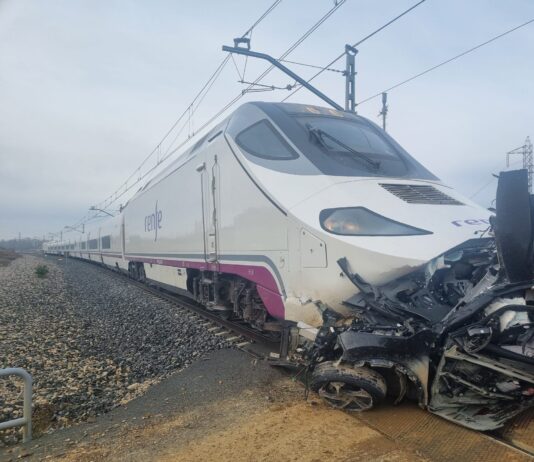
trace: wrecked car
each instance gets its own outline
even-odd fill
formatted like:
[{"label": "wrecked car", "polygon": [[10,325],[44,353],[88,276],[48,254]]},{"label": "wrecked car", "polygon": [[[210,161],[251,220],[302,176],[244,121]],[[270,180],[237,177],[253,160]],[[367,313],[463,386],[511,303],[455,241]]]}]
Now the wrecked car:
[{"label": "wrecked car", "polygon": [[309,386],[335,408],[351,411],[367,411],[390,395],[398,402],[406,397],[417,400],[421,406],[446,419],[476,430],[492,430],[502,426],[507,420],[534,405],[534,201],[528,191],[526,170],[500,173],[495,213],[486,232],[442,254],[415,271],[381,286],[373,286],[353,272],[347,260],[342,258],[338,262],[340,269],[357,286],[358,292],[344,303],[351,311],[350,316],[343,316],[327,307],[322,307],[323,323],[313,341],[300,349],[310,372]]}]

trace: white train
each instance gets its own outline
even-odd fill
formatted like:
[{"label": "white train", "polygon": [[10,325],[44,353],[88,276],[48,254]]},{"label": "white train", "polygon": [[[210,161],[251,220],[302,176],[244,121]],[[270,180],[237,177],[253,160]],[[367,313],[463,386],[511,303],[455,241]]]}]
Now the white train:
[{"label": "white train", "polygon": [[[321,325],[321,315],[315,302],[319,300],[335,309],[342,309],[342,303],[354,293],[354,285],[340,270],[337,260],[343,256],[369,283],[380,284],[410,272],[446,250],[474,237],[488,227],[490,213],[444,185],[410,156],[386,134],[364,118],[331,109],[288,104],[251,103],[241,107],[137,193],[118,216],[108,220],[75,239],[53,245],[60,251],[68,251],[71,255],[99,261],[184,290],[193,287],[193,280],[201,270],[215,271],[228,280],[249,281],[254,284],[267,312],[274,318],[305,322],[315,326]],[[206,305],[221,309],[228,309],[222,300],[206,299]],[[351,149],[347,150],[322,133],[333,136]],[[363,154],[355,156],[352,148]]]},{"label": "white train", "polygon": [[[421,403],[437,412],[452,405],[432,401],[431,383],[445,348],[446,338],[441,335],[440,354],[430,350],[432,341],[417,339],[412,356],[401,359],[376,347],[369,353],[347,346],[347,335],[373,335],[381,340],[394,338],[411,341],[422,332],[434,331],[485,276],[475,271],[489,271],[494,254],[493,239],[487,237],[491,213],[447,186],[415,160],[386,133],[365,118],[350,113],[315,106],[259,102],[245,104],[196,143],[165,170],[139,190],[118,215],[99,223],[79,236],[45,245],[45,251],[96,261],[127,272],[136,279],[150,281],[191,296],[210,309],[245,320],[260,329],[273,330],[299,323],[313,343],[308,356],[316,367],[314,386],[332,405],[359,410],[370,407],[394,387],[385,369],[395,369],[415,390]],[[468,417],[441,413],[446,417],[476,428],[498,427],[488,415],[478,420],[465,410]],[[368,394],[364,403],[348,396],[356,389]],[[479,384],[466,385],[464,378],[457,378],[459,386],[474,393]],[[522,391],[534,374],[518,377]],[[378,342],[391,352],[402,346]],[[521,318],[525,326],[530,325],[531,311]],[[351,365],[350,372],[340,366]]]}]

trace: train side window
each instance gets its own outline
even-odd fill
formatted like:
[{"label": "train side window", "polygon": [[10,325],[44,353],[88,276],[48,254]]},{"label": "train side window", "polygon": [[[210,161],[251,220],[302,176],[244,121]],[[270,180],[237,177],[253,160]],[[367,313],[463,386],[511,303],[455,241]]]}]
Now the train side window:
[{"label": "train side window", "polygon": [[90,250],[97,249],[98,249],[98,240],[96,239],[92,239],[88,241],[89,247]]},{"label": "train side window", "polygon": [[268,120],[264,119],[247,128],[238,134],[236,138],[237,144],[247,152],[255,156],[267,159],[278,160],[289,160],[298,158],[298,155],[276,130]]},{"label": "train side window", "polygon": [[104,249],[110,249],[111,247],[111,235],[101,236],[101,248]]}]

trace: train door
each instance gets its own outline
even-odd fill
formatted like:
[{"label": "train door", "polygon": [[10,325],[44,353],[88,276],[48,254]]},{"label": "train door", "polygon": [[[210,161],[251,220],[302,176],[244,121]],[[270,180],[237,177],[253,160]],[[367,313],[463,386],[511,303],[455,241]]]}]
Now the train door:
[{"label": "train door", "polygon": [[218,215],[219,193],[219,183],[220,177],[219,166],[216,154],[211,154],[208,152],[205,158],[205,162],[197,168],[201,176],[201,187],[202,205],[205,261],[215,263],[218,261],[218,250],[219,246],[218,235]]}]

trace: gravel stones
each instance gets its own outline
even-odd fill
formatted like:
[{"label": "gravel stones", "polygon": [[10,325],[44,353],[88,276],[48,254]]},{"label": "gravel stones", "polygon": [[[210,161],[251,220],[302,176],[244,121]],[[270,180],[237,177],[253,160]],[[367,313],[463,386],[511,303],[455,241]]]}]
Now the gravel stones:
[{"label": "gravel stones", "polygon": [[[70,259],[66,261],[50,257],[44,262],[50,270],[46,278],[40,279],[35,276],[36,265],[43,264],[43,258],[25,256],[0,269],[0,367],[23,367],[32,375],[34,382],[34,420],[36,433],[51,428],[59,427],[103,413],[144,392],[148,386],[211,351],[228,346],[224,340],[207,331],[174,305],[158,298],[112,275],[107,271],[95,265]],[[16,379],[0,379],[0,421],[22,416],[22,384]],[[0,431],[0,445],[15,442],[19,436],[20,429]]]}]

